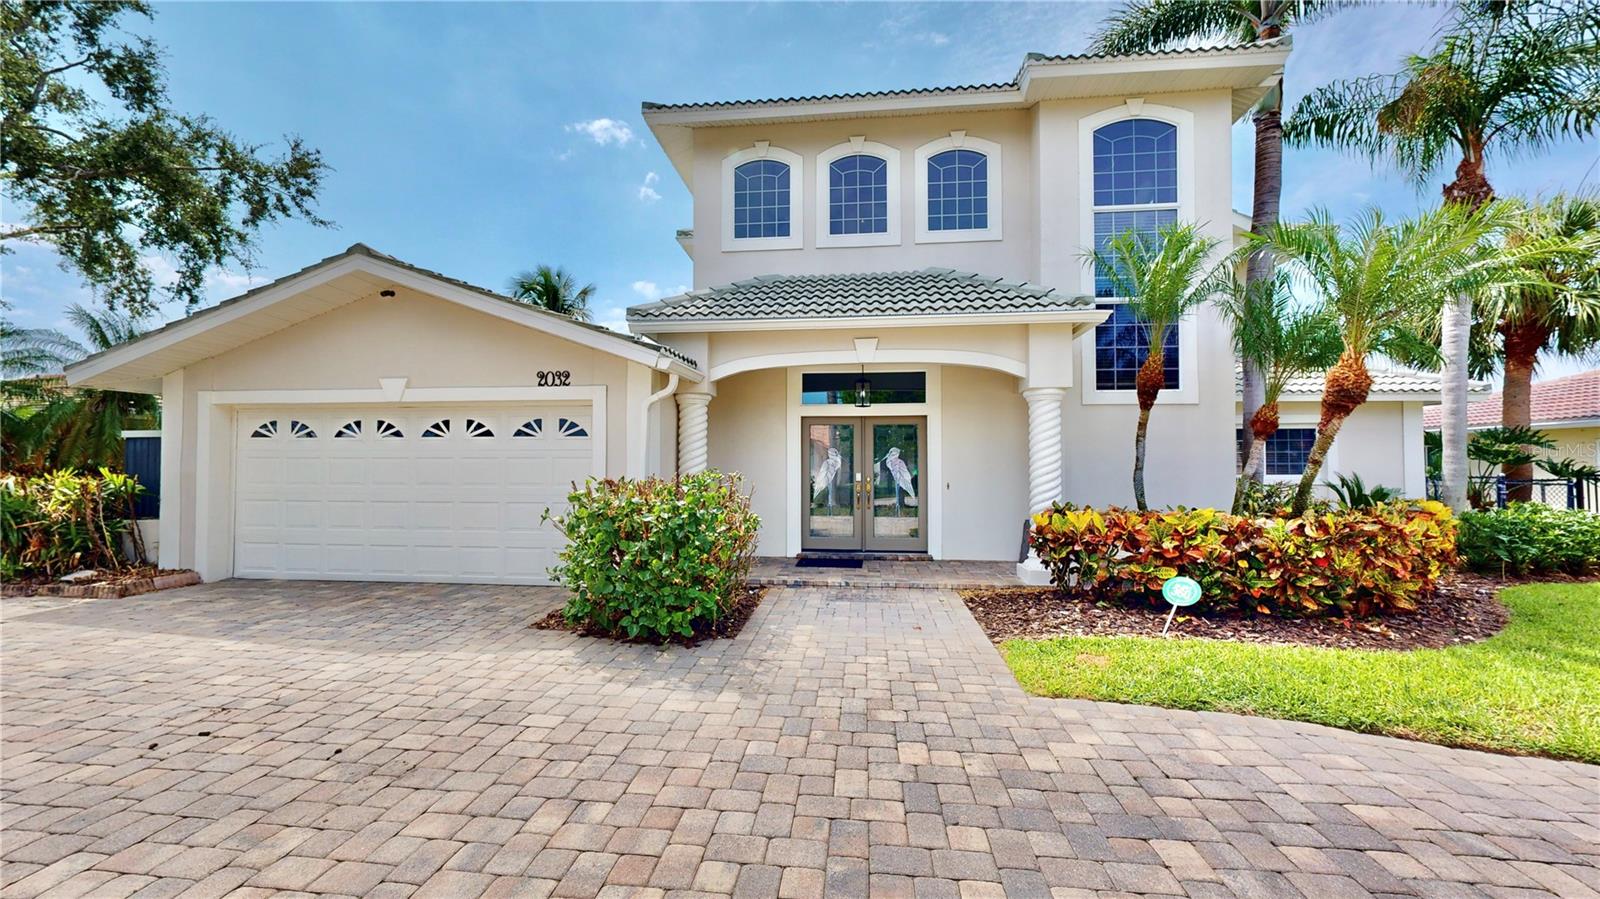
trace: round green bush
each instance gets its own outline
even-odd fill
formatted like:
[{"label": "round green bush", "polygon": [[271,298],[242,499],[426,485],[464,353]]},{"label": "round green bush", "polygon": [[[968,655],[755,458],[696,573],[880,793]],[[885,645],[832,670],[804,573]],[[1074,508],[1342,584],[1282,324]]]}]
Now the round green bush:
[{"label": "round green bush", "polygon": [[573,594],[563,610],[566,620],[606,634],[660,639],[693,636],[697,627],[720,619],[743,594],[760,525],[738,476],[711,471],[676,479],[590,480],[570,494],[566,513],[547,516],[569,540],[551,574]]},{"label": "round green bush", "polygon": [[1474,571],[1499,574],[1561,573],[1584,574],[1600,569],[1600,515],[1584,510],[1561,510],[1537,503],[1514,503],[1504,509],[1466,512],[1460,516],[1458,550],[1465,564]]}]

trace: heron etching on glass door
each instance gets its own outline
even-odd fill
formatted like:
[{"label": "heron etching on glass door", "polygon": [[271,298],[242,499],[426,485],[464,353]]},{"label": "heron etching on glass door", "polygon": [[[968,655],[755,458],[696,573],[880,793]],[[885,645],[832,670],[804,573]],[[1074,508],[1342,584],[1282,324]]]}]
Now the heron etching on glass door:
[{"label": "heron etching on glass door", "polygon": [[910,469],[901,457],[900,447],[891,447],[882,459],[875,463],[875,468],[886,469],[895,487],[895,506],[898,514],[902,508],[902,492],[907,496],[907,505],[917,505],[917,499]]},{"label": "heron etching on glass door", "polygon": [[828,446],[826,458],[821,462],[813,476],[813,492],[814,498],[826,492],[827,496],[827,508],[836,508],[835,495],[836,479],[842,467],[842,456],[836,447]]}]

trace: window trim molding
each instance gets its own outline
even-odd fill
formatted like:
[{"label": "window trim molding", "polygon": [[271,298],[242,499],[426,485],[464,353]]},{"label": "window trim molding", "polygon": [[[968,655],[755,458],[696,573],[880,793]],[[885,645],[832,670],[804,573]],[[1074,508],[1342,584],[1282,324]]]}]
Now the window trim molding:
[{"label": "window trim molding", "polygon": [[[804,244],[804,160],[799,154],[770,144],[766,141],[757,141],[754,145],[730,153],[724,157],[721,168],[722,224],[721,246],[724,252],[771,250],[802,249]],[[768,159],[788,164],[790,171],[790,234],[786,237],[758,238],[734,238],[734,170],[745,162]]]},{"label": "window trim molding", "polygon": [[[815,244],[818,248],[884,246],[901,244],[901,182],[900,151],[896,148],[853,135],[849,140],[820,151],[815,160],[816,181],[815,196],[816,207]],[[886,163],[887,197],[887,231],[880,233],[835,235],[830,233],[830,199],[831,163],[840,158],[859,154],[872,155],[883,159]]]},{"label": "window trim molding", "polygon": [[[1122,103],[1079,118],[1079,235],[1085,247],[1094,243],[1094,214],[1098,211],[1115,211],[1159,208],[1170,204],[1097,207],[1093,204],[1094,134],[1099,128],[1125,119],[1140,118],[1166,122],[1177,128],[1178,201],[1177,217],[1180,222],[1195,220],[1195,137],[1194,114],[1189,110],[1144,102],[1143,98],[1129,98]],[[1195,405],[1199,403],[1197,352],[1197,311],[1177,322],[1179,354],[1179,388],[1162,390],[1156,401],[1158,405]],[[1133,405],[1137,403],[1136,391],[1130,390],[1101,390],[1096,385],[1094,329],[1090,329],[1079,339],[1082,379],[1081,402],[1085,405]],[[1095,293],[1093,265],[1083,265],[1080,277],[1080,290],[1090,297]],[[1104,297],[1096,302],[1115,302]]]},{"label": "window trim molding", "polygon": [[[953,131],[947,136],[933,140],[918,147],[914,155],[915,211],[915,243],[939,243],[997,241],[1002,239],[1003,207],[1003,150],[999,143],[973,136],[964,131]],[[982,229],[933,231],[928,228],[929,186],[927,163],[933,156],[954,149],[970,149],[987,156],[987,227]]]}]

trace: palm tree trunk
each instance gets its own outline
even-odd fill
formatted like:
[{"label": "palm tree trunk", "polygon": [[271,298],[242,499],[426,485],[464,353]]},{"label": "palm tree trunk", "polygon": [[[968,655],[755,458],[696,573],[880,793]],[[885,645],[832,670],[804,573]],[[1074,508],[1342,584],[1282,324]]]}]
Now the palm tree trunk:
[{"label": "palm tree trunk", "polygon": [[1245,462],[1237,481],[1231,512],[1236,515],[1242,514],[1245,494],[1249,481],[1264,482],[1264,464],[1267,441],[1250,436],[1248,444]]},{"label": "palm tree trunk", "polygon": [[1279,429],[1278,405],[1275,401],[1262,405],[1247,423],[1246,433],[1249,437],[1246,459],[1236,489],[1232,511],[1236,514],[1240,514],[1246,488],[1247,481],[1265,482],[1265,458],[1268,439]]},{"label": "palm tree trunk", "polygon": [[1347,415],[1337,415],[1319,427],[1317,438],[1309,454],[1306,466],[1296,491],[1291,510],[1294,516],[1303,515],[1308,507],[1313,489],[1321,468],[1339,430],[1346,419]]},{"label": "palm tree trunk", "polygon": [[[1468,505],[1467,411],[1469,346],[1473,301],[1469,294],[1461,293],[1446,299],[1441,315],[1441,353],[1443,357],[1441,372],[1441,500],[1455,512],[1467,511]],[[1443,188],[1443,201],[1476,209],[1493,200],[1493,190],[1484,173],[1481,141],[1471,140],[1456,171],[1456,179]]]},{"label": "palm tree trunk", "polygon": [[1165,382],[1164,365],[1164,355],[1161,342],[1164,338],[1165,329],[1151,328],[1151,347],[1136,376],[1136,393],[1140,411],[1136,429],[1133,483],[1136,506],[1139,511],[1147,511],[1144,474],[1148,423],[1151,410]]},{"label": "palm tree trunk", "polygon": [[1303,514],[1309,505],[1311,493],[1327,454],[1340,428],[1352,412],[1367,400],[1372,382],[1363,356],[1347,349],[1325,377],[1317,439],[1310,454],[1293,502],[1292,511],[1295,516]]},{"label": "palm tree trunk", "polygon": [[1468,463],[1466,448],[1467,437],[1468,345],[1472,319],[1472,297],[1463,293],[1448,298],[1444,304],[1441,323],[1441,353],[1444,361],[1441,370],[1441,501],[1457,513],[1468,509],[1467,495]]},{"label": "palm tree trunk", "polygon": [[[1538,353],[1549,339],[1549,329],[1539,322],[1523,320],[1504,322],[1501,329],[1504,340],[1505,367],[1502,392],[1502,426],[1509,427],[1531,427],[1531,386]],[[1532,463],[1503,466],[1503,473],[1508,482],[1508,501],[1528,501],[1532,500],[1534,468]]]},{"label": "palm tree trunk", "polygon": [[[1254,180],[1251,229],[1256,234],[1263,234],[1278,221],[1282,186],[1282,92],[1280,84],[1274,102],[1258,111],[1254,117],[1255,133]],[[1244,360],[1242,368],[1242,426],[1249,434],[1250,423],[1265,400],[1265,375],[1252,361]],[[1247,263],[1246,282],[1246,302],[1257,302],[1257,293],[1273,276],[1275,261],[1270,251],[1263,249],[1253,254]],[[1260,482],[1264,476],[1258,471],[1253,475],[1248,467],[1245,474]]]},{"label": "palm tree trunk", "polygon": [[1134,448],[1135,454],[1132,482],[1136,506],[1139,511],[1148,511],[1145,488],[1145,462],[1147,433],[1150,409],[1141,404],[1137,423]]}]

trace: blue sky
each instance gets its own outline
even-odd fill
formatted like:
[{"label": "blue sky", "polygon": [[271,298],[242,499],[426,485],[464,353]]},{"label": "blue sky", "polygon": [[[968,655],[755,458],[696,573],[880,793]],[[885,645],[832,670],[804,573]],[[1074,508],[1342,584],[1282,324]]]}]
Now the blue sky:
[{"label": "blue sky", "polygon": [[[361,242],[423,266],[496,289],[515,271],[542,262],[559,264],[598,286],[597,319],[620,328],[621,307],[675,291],[691,281],[689,262],[673,240],[673,231],[690,223],[690,197],[639,118],[639,102],[734,99],[1010,80],[1027,51],[1081,51],[1111,6],[1103,4],[661,4],[196,3],[158,5],[154,22],[138,26],[166,47],[171,95],[178,110],[206,112],[240,136],[263,143],[297,132],[332,165],[319,208],[334,231],[290,223],[261,235],[258,270],[216,272],[208,285],[215,301]],[[1442,6],[1357,6],[1299,31],[1288,73],[1290,100],[1325,80],[1393,70],[1401,58],[1430,44]],[[1288,152],[1283,208],[1286,216],[1320,204],[1341,217],[1371,203],[1400,214],[1434,201],[1447,171],[1420,188],[1364,160],[1324,151]],[[61,326],[61,309],[91,297],[40,248],[26,247],[0,260],[0,286],[20,327]],[[1493,160],[1490,177],[1501,194],[1550,192],[1595,182],[1596,147],[1573,141],[1535,159]],[[1251,156],[1249,125],[1235,128],[1235,206],[1248,211]]]}]

